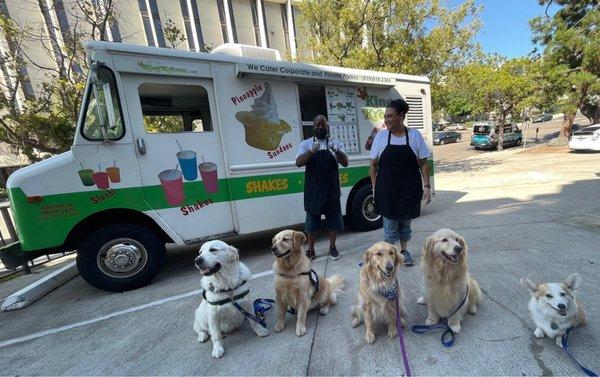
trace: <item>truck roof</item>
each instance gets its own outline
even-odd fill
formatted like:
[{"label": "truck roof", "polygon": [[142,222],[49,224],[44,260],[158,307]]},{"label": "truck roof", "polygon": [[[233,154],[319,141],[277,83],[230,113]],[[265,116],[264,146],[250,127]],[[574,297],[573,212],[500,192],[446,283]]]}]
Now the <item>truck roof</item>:
[{"label": "truck roof", "polygon": [[[346,81],[385,86],[393,86],[398,82],[408,82],[430,84],[429,78],[422,76],[411,75],[320,65],[283,61],[254,59],[229,55],[222,53],[209,53],[171,49],[115,42],[97,41],[90,41],[85,44],[86,51],[89,57],[95,51],[128,55],[167,58],[173,58],[179,60],[190,60],[232,63],[238,65],[238,75],[262,75],[281,76],[285,75],[302,79],[311,76],[319,76],[312,78],[324,81]],[[260,71],[259,67],[266,67],[265,71]],[[256,66],[257,70],[253,71],[250,66]]]}]

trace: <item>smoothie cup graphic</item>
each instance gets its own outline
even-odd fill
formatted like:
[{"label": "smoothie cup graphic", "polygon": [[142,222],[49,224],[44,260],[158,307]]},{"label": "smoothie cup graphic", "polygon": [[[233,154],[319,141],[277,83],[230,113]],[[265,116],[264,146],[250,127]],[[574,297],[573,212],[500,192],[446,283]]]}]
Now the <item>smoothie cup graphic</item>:
[{"label": "smoothie cup graphic", "polygon": [[99,172],[94,172],[93,175],[93,179],[97,187],[104,190],[109,188],[109,184],[108,173],[101,171]]},{"label": "smoothie cup graphic", "polygon": [[94,169],[82,169],[78,171],[79,176],[84,186],[93,186],[96,184],[93,177],[94,173]]},{"label": "smoothie cup graphic", "polygon": [[188,181],[192,181],[196,180],[198,176],[198,172],[196,168],[197,164],[197,160],[196,153],[190,150],[180,150],[176,155],[183,174],[184,179]]},{"label": "smoothie cup graphic", "polygon": [[175,206],[179,205],[183,202],[184,198],[184,192],[183,185],[182,172],[178,170],[172,169],[162,171],[157,175],[161,183],[167,201],[170,205]]},{"label": "smoothie cup graphic", "polygon": [[120,182],[120,170],[118,167],[114,166],[113,167],[109,167],[106,169],[110,182],[115,183],[116,183]]},{"label": "smoothie cup graphic", "polygon": [[218,182],[217,165],[211,162],[203,162],[197,167],[200,172],[203,184],[206,192],[209,193],[214,193],[218,192]]}]

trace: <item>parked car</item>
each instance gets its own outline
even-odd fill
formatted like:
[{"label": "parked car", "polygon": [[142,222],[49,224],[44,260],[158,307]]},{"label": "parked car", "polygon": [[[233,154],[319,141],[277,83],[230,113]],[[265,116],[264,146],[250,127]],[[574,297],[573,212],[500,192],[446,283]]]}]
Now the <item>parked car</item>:
[{"label": "parked car", "polygon": [[578,131],[573,134],[571,139],[569,142],[569,147],[571,150],[578,151],[588,150],[591,151],[600,151],[600,124],[594,124]]},{"label": "parked car", "polygon": [[433,137],[433,144],[436,145],[443,145],[445,144],[457,142],[459,140],[461,140],[462,136],[460,133],[451,131],[444,131],[442,132],[434,132]]},{"label": "parked car", "polygon": [[456,123],[454,123],[445,128],[445,130],[449,131],[466,130],[466,127],[463,125]]},{"label": "parked car", "polygon": [[[470,145],[477,149],[497,149],[498,147],[499,134],[500,126],[492,124],[488,122],[479,122],[474,124]],[[519,145],[522,143],[522,131],[514,124],[505,124],[503,131],[503,147],[507,147]]]},{"label": "parked car", "polygon": [[533,123],[537,123],[549,121],[553,119],[553,118],[552,114],[547,113],[543,113],[543,114],[537,116],[533,119]]},{"label": "parked car", "polygon": [[435,123],[432,126],[432,131],[440,131],[444,130],[444,126],[443,124]]}]

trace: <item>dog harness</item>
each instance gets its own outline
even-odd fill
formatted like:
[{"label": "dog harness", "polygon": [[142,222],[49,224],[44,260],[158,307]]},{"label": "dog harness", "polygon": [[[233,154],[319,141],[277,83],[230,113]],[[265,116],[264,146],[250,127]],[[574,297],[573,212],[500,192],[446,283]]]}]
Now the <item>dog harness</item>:
[{"label": "dog harness", "polygon": [[454,342],[455,334],[449,326],[447,321],[462,308],[466,302],[468,296],[469,290],[468,283],[464,297],[460,303],[452,313],[446,318],[442,318],[437,324],[431,325],[414,325],[411,327],[411,331],[417,334],[421,334],[433,331],[439,329],[446,329],[442,335],[441,340],[442,344],[446,347],[451,347]]},{"label": "dog harness", "polygon": [[294,276],[308,276],[311,284],[314,287],[315,291],[311,297],[311,299],[315,299],[313,298],[317,295],[319,288],[319,278],[317,273],[312,269],[310,271],[306,272],[302,272],[297,275],[295,275],[291,276],[286,274],[280,273],[277,274],[280,276],[290,278]]}]

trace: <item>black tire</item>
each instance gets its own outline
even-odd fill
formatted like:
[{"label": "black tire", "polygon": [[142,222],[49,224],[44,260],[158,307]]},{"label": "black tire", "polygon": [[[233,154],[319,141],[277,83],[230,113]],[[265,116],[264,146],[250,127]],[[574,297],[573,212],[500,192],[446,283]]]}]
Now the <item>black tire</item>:
[{"label": "black tire", "polygon": [[77,256],[77,266],[80,274],[87,283],[99,289],[114,292],[120,292],[135,289],[146,285],[159,274],[164,264],[166,251],[165,243],[153,232],[144,226],[131,223],[118,223],[105,226],[90,233],[79,245]]},{"label": "black tire", "polygon": [[380,228],[382,227],[383,223],[382,217],[374,212],[374,201],[372,193],[372,188],[371,184],[366,184],[359,188],[354,196],[351,204],[349,217],[354,228],[361,231],[368,231]]}]

